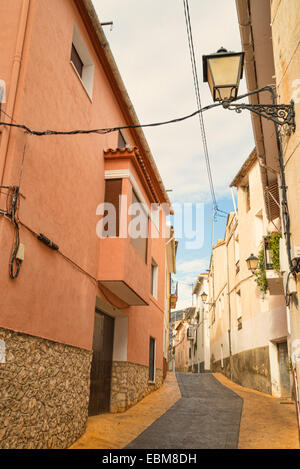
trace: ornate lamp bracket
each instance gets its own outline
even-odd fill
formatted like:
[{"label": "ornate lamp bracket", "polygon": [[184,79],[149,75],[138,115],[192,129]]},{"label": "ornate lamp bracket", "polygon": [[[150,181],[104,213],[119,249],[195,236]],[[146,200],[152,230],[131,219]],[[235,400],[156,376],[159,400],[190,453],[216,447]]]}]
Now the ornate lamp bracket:
[{"label": "ornate lamp bracket", "polygon": [[296,127],[295,120],[295,116],[294,103],[295,102],[291,101],[290,105],[282,104],[272,104],[268,105],[260,104],[253,105],[244,103],[238,104],[233,103],[230,101],[223,101],[222,104],[223,108],[231,110],[235,110],[238,114],[242,112],[242,110],[246,109],[271,121],[278,125],[287,127],[287,133],[295,132]]}]

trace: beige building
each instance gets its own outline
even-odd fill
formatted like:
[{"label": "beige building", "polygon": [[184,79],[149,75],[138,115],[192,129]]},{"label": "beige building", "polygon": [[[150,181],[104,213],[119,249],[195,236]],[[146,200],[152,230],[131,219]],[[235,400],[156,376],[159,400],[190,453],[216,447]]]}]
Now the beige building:
[{"label": "beige building", "polygon": [[183,320],[179,322],[175,329],[174,345],[175,367],[175,371],[180,372],[188,372],[189,370],[190,341],[188,337],[188,333],[189,325],[187,320],[183,319]]},{"label": "beige building", "polygon": [[[273,123],[252,113],[253,129],[262,179],[265,190],[265,203],[266,207],[270,206],[274,200],[280,205],[283,234],[280,263],[284,278],[284,283],[287,287],[285,292],[289,301],[288,314],[288,342],[295,387],[295,394],[299,412],[300,360],[300,322],[299,305],[300,281],[299,274],[288,273],[292,270],[292,258],[299,258],[300,234],[300,225],[298,215],[300,199],[300,154],[299,139],[300,117],[300,50],[299,46],[300,30],[300,15],[299,0],[236,0],[242,46],[245,53],[245,73],[249,92],[271,84],[274,88],[277,104],[289,104],[292,99],[294,103],[296,131],[291,128],[280,127],[280,139],[282,150],[282,163],[281,168],[275,129]],[[270,93],[265,92],[250,97],[250,102],[267,104],[271,102]],[[274,218],[271,210],[268,219]]]},{"label": "beige building", "polygon": [[193,372],[197,373],[210,371],[210,349],[209,308],[208,301],[204,301],[200,296],[204,293],[208,294],[209,289],[208,284],[208,273],[201,273],[198,278],[193,291],[195,308],[194,319],[193,317],[194,326],[196,330],[195,341],[190,362],[190,366]]},{"label": "beige building", "polygon": [[165,378],[168,368],[168,362],[170,358],[170,347],[171,345],[169,329],[170,327],[170,317],[171,309],[176,308],[177,296],[177,291],[172,291],[172,274],[176,274],[176,255],[178,243],[174,237],[174,231],[172,228],[170,231],[170,237],[166,244],[166,279],[165,283],[166,287],[165,292],[165,300],[164,323],[163,352],[163,367],[164,376]]},{"label": "beige building", "polygon": [[[269,222],[265,208],[259,161],[255,149],[250,155],[231,184],[237,188],[238,213],[231,213],[228,217],[224,240],[219,240],[213,249],[209,279],[210,287],[210,326],[211,366],[213,371],[221,371],[234,381],[242,385],[280,397],[291,398],[291,381],[288,369],[287,328],[285,298],[283,292],[283,277],[276,271],[275,254],[272,259],[272,252],[279,251],[280,221],[278,217]],[[255,275],[248,269],[246,260],[253,252],[259,257],[261,264]]]}]

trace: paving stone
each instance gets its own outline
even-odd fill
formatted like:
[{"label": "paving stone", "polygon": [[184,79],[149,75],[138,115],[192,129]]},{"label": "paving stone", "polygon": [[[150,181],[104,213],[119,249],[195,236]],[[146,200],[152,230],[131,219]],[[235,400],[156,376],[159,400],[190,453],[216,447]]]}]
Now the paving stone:
[{"label": "paving stone", "polygon": [[234,449],[238,447],[239,432],[243,403],[243,399],[232,391],[221,384],[213,375],[208,373],[202,374],[176,373],[176,375],[182,396],[182,398],[164,414],[126,447],[128,449],[217,449],[226,448]]}]

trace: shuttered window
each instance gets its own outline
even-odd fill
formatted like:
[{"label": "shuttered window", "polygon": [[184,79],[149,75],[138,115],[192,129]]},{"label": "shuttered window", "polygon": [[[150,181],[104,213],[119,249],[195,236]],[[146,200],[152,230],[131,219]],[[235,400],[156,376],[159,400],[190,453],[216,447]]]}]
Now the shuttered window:
[{"label": "shuttered window", "polygon": [[277,182],[274,183],[269,185],[265,190],[265,195],[267,210],[267,216],[269,221],[273,220],[279,217],[280,215],[279,191]]}]

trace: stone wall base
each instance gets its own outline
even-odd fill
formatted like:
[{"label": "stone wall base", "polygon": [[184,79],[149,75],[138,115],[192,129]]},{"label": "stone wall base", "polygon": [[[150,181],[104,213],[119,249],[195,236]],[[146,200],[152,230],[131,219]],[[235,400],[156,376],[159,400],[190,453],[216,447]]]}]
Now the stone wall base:
[{"label": "stone wall base", "polygon": [[224,358],[223,363],[223,369],[221,366],[221,361],[211,361],[211,368],[212,372],[220,372],[236,383],[265,393],[272,394],[271,376],[270,372],[269,347],[267,346],[241,352],[231,357],[232,364],[230,367],[230,358],[228,357]]},{"label": "stone wall base", "polygon": [[0,449],[36,449],[67,448],[73,443],[85,432],[88,413],[90,378],[90,368],[92,353],[88,351],[43,339],[7,330],[0,329],[1,360],[0,367]]},{"label": "stone wall base", "polygon": [[148,380],[149,367],[127,362],[114,361],[112,368],[111,396],[110,411],[113,413],[123,412],[138,402],[151,392],[158,389],[162,385],[163,379],[163,370],[159,369],[156,369],[156,374],[155,383],[149,383]]}]

